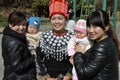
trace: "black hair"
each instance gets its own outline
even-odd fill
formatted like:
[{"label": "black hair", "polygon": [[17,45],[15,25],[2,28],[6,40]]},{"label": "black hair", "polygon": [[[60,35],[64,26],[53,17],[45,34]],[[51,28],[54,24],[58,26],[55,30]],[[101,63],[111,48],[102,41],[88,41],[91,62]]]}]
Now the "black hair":
[{"label": "black hair", "polygon": [[94,25],[101,27],[104,31],[106,26],[107,28],[109,25],[109,28],[106,32],[107,35],[112,38],[117,48],[119,56],[119,61],[120,59],[120,49],[119,48],[120,44],[116,34],[112,27],[111,23],[110,25],[109,17],[107,13],[108,12],[106,12],[102,10],[96,10],[96,11],[90,14],[87,18],[87,26],[89,27],[91,24]]},{"label": "black hair", "polygon": [[105,29],[105,25],[106,27],[109,23],[109,17],[107,13],[105,11],[101,10],[97,10],[91,14],[87,19],[87,26],[90,26],[90,24],[96,25],[100,27],[104,30]]},{"label": "black hair", "polygon": [[25,21],[26,24],[27,22],[27,20],[25,14],[19,11],[14,11],[9,15],[8,19],[8,23],[11,24],[12,24],[12,26],[18,25],[20,22]]}]

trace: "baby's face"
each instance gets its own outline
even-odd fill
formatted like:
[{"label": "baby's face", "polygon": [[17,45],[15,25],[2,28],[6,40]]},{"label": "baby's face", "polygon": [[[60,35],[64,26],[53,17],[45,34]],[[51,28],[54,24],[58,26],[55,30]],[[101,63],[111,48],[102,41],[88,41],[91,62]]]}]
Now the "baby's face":
[{"label": "baby's face", "polygon": [[38,30],[35,26],[29,26],[28,29],[28,33],[31,34],[35,34],[39,31]]},{"label": "baby's face", "polygon": [[82,32],[76,31],[75,32],[75,37],[79,38],[80,39],[84,38],[88,35],[87,34]]}]

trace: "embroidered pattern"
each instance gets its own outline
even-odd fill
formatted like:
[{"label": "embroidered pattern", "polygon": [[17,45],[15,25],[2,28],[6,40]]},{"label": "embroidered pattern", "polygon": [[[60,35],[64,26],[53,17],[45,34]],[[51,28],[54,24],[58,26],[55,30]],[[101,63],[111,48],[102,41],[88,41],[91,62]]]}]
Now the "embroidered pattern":
[{"label": "embroidered pattern", "polygon": [[57,36],[53,34],[52,30],[49,31],[45,32],[44,32],[42,37],[40,41],[40,48],[42,49],[42,53],[43,51],[45,55],[45,58],[49,59],[49,57],[51,57],[57,60],[58,61],[62,61],[63,59],[67,59],[67,46],[68,42],[72,36],[74,34],[72,32],[68,32],[66,35],[62,36]]}]

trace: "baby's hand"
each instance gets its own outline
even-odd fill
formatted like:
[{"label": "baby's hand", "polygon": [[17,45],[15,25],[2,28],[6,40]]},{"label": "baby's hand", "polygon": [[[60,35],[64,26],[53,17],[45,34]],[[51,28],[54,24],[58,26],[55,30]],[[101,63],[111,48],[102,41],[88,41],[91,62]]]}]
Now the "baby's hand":
[{"label": "baby's hand", "polygon": [[76,52],[80,52],[84,53],[85,51],[85,47],[80,45],[81,44],[76,44],[75,46],[75,50]]},{"label": "baby's hand", "polygon": [[73,56],[71,56],[69,60],[72,65],[74,64],[73,60]]}]

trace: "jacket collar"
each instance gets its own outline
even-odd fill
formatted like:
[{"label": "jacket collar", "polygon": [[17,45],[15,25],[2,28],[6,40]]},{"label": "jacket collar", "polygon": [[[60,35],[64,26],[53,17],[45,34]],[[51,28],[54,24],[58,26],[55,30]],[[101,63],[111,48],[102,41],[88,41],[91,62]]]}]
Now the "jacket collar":
[{"label": "jacket collar", "polygon": [[4,28],[6,29],[3,30],[3,34],[6,35],[11,36],[9,37],[13,37],[21,41],[26,44],[27,44],[26,38],[24,34],[21,34],[13,30],[9,27],[8,26]]}]

